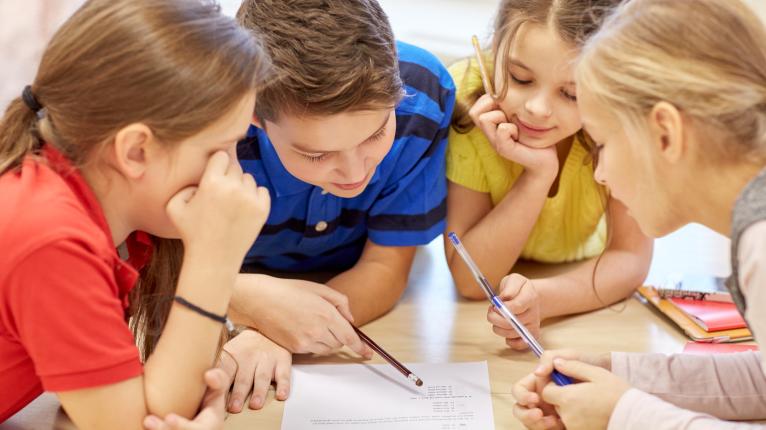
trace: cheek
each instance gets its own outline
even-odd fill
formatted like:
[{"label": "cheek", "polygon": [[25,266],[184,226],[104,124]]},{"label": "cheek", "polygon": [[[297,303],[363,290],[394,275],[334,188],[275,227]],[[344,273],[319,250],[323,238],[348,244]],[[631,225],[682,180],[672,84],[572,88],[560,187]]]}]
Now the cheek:
[{"label": "cheek", "polygon": [[558,107],[557,112],[558,112],[557,119],[558,126],[564,136],[570,136],[578,132],[582,127],[582,122],[579,111],[575,104],[571,102],[566,101]]}]

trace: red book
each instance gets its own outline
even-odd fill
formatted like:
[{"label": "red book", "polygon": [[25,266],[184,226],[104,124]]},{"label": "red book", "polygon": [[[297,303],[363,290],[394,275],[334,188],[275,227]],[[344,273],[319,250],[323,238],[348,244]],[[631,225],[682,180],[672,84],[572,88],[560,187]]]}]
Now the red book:
[{"label": "red book", "polygon": [[700,354],[708,354],[731,353],[742,352],[750,350],[755,351],[759,350],[758,345],[750,344],[726,343],[694,342],[692,341],[686,344],[683,353]]},{"label": "red book", "polygon": [[731,303],[673,298],[666,299],[673,304],[686,314],[698,325],[708,332],[743,328],[748,327],[736,308],[735,304]]}]

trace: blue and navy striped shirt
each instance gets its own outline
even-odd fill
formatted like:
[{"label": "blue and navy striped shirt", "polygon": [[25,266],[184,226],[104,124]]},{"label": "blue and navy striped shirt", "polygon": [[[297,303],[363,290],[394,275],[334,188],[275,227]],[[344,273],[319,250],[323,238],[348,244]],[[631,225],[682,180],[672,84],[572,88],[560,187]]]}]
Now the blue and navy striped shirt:
[{"label": "blue and navy striped shirt", "polygon": [[246,256],[245,265],[284,271],[303,272],[323,270],[347,270],[358,261],[367,239],[382,246],[414,246],[428,243],[444,231],[446,214],[445,154],[449,124],[455,101],[455,86],[445,67],[430,52],[398,41],[399,68],[406,94],[396,108],[396,133],[392,148],[379,165],[366,189],[356,197],[344,198],[322,193],[322,189],[294,178],[284,167],[265,132],[253,126],[245,139],[238,144],[238,154],[243,170],[253,175],[258,184],[271,190],[272,206],[268,220],[255,243]]}]

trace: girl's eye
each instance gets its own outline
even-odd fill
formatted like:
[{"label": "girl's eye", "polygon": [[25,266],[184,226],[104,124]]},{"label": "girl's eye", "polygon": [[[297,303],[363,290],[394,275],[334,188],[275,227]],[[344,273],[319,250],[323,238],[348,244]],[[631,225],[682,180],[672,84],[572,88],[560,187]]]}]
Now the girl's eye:
[{"label": "girl's eye", "polygon": [[531,80],[523,80],[519,79],[515,76],[512,74],[510,75],[513,82],[520,85],[526,85],[531,83],[533,81]]},{"label": "girl's eye", "polygon": [[577,99],[576,95],[573,95],[564,90],[562,90],[561,93],[565,98],[576,103]]}]

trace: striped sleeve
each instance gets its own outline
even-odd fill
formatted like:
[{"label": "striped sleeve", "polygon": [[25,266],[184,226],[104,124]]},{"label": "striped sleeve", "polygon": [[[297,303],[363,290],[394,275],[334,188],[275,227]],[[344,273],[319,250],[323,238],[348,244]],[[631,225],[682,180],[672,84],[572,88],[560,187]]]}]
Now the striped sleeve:
[{"label": "striped sleeve", "polygon": [[444,231],[446,216],[446,193],[445,156],[449,126],[455,100],[455,86],[446,69],[434,56],[424,50],[399,42],[400,71],[405,87],[406,95],[396,110],[397,128],[390,168],[394,170],[380,196],[372,206],[368,216],[368,237],[376,244],[387,246],[414,246],[428,243]]}]

